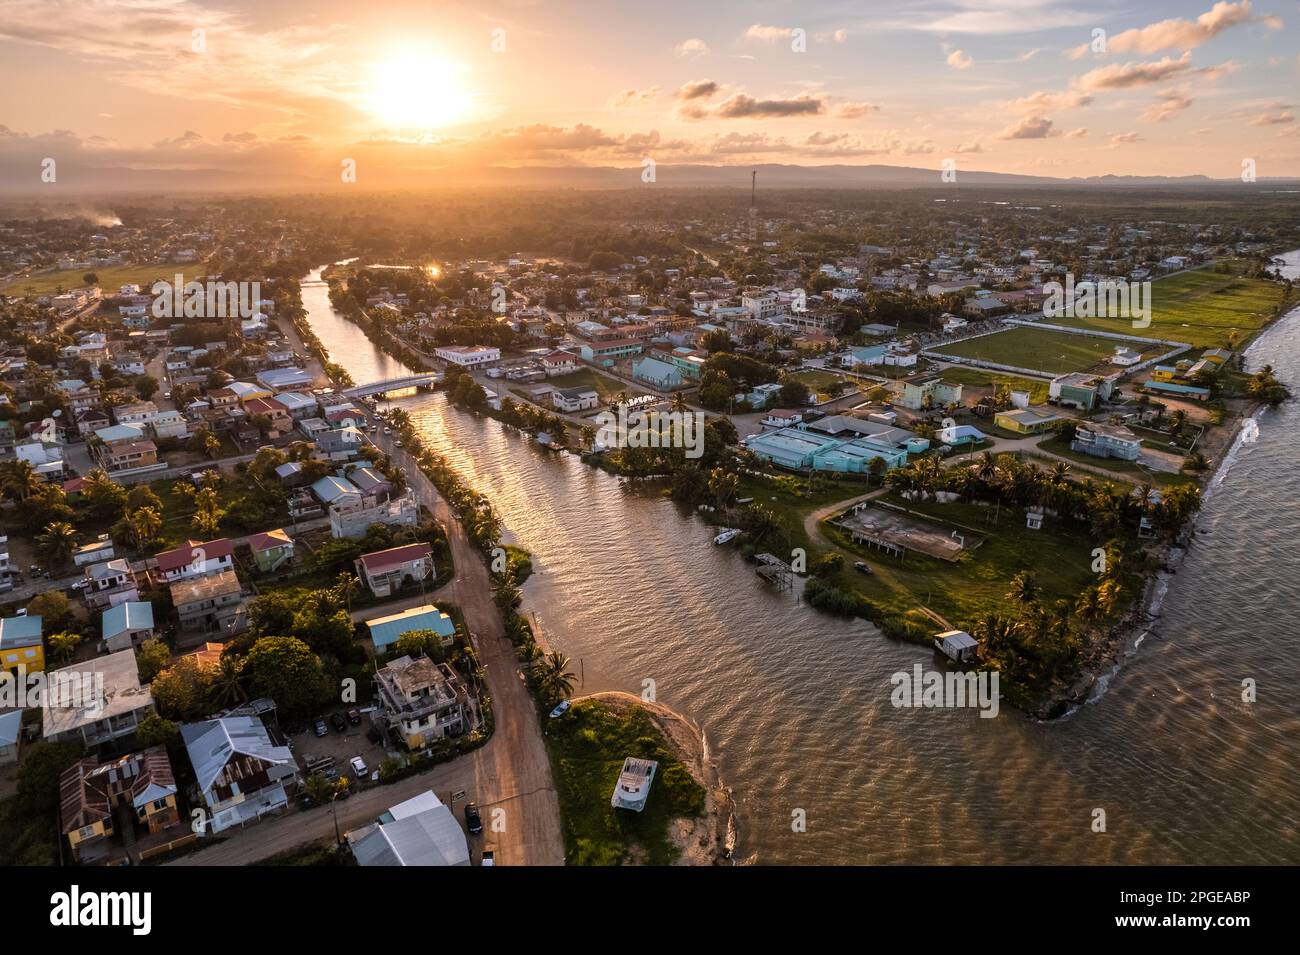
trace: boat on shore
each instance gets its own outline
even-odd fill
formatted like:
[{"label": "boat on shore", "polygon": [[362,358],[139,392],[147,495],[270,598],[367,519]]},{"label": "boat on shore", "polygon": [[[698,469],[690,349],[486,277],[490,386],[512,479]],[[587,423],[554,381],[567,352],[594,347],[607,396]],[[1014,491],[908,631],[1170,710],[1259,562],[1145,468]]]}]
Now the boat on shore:
[{"label": "boat on shore", "polygon": [[713,538],[714,545],[722,545],[728,543],[742,533],[742,529],[732,528],[727,528]]}]

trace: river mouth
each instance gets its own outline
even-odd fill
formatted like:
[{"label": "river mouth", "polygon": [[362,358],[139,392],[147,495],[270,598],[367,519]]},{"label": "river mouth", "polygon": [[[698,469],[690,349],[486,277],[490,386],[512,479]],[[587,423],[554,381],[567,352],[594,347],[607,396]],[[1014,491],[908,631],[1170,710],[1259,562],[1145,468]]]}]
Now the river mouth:
[{"label": "river mouth", "polygon": [[[763,864],[1251,864],[1300,862],[1300,797],[1293,771],[1300,758],[1300,721],[1292,689],[1300,679],[1300,598],[1288,584],[1300,568],[1293,541],[1300,511],[1300,473],[1290,437],[1300,426],[1296,401],[1261,416],[1259,439],[1242,450],[1200,517],[1196,540],[1168,587],[1159,619],[1099,700],[1063,721],[1038,723],[1005,707],[996,719],[980,719],[977,710],[899,709],[890,704],[891,676],[932,660],[931,650],[883,639],[868,623],[825,616],[766,586],[730,548],[712,546],[713,532],[700,520],[649,488],[594,470],[571,455],[554,455],[497,422],[452,409],[440,393],[395,399],[412,416],[427,445],[491,498],[512,540],[532,551],[536,571],[525,587],[525,610],[538,614],[550,643],[571,657],[583,680],[578,692],[654,690],[657,699],[699,723],[738,806],[738,859]],[[407,370],[331,309],[323,284],[303,285],[309,320],[333,359],[361,382],[402,376]],[[1297,309],[1251,348],[1252,364],[1272,363],[1283,381],[1300,383],[1300,315]],[[1243,679],[1258,685],[1257,703],[1241,702]],[[1093,831],[1096,809],[1106,812],[1107,832]],[[1291,253],[1289,269],[1300,275],[1300,254]]]}]

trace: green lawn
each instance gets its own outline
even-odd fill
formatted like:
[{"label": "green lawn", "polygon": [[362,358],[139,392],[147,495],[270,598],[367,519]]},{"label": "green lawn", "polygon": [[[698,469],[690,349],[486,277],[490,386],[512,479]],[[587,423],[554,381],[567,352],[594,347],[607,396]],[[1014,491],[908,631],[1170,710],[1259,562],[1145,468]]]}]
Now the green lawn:
[{"label": "green lawn", "polygon": [[[608,402],[609,398],[623,391],[629,398],[645,393],[637,387],[600,374],[589,368],[580,368],[572,373],[547,379],[545,383],[561,389],[580,387],[595,388],[603,402]],[[542,382],[537,382],[533,385],[542,384]]]},{"label": "green lawn", "polygon": [[936,353],[976,359],[1054,374],[1091,370],[1113,355],[1119,342],[1108,339],[1091,338],[1070,333],[1023,326],[1017,326],[997,333],[936,348]]},{"label": "green lawn", "polygon": [[995,393],[1003,387],[1016,391],[1029,391],[1031,404],[1043,404],[1048,400],[1049,382],[961,366],[951,366],[938,373],[947,381],[975,387],[992,387]]},{"label": "green lawn", "polygon": [[856,591],[891,614],[930,624],[912,611],[923,604],[959,628],[969,628],[984,613],[1007,609],[1006,593],[1015,574],[1023,570],[1033,572],[1048,602],[1075,598],[1095,577],[1091,570],[1092,549],[1100,544],[1089,539],[1085,528],[1050,516],[1039,531],[1026,528],[1024,510],[957,503],[909,502],[891,497],[891,502],[936,519],[963,533],[983,537],[983,543],[953,563],[909,552],[901,561],[872,548],[852,544],[838,528],[823,523],[825,535],[863,558],[875,571],[870,577],[860,574],[847,564],[833,583]]},{"label": "green lawn", "polygon": [[1229,331],[1239,331],[1239,346],[1272,317],[1284,294],[1281,286],[1268,281],[1203,269],[1174,275],[1154,281],[1151,288],[1151,327],[1134,329],[1131,319],[1099,318],[1063,318],[1050,320],[1055,324],[1096,329],[1185,342],[1199,347],[1227,347]]},{"label": "green lawn", "polygon": [[790,374],[790,378],[803,382],[811,391],[827,394],[832,394],[832,388],[838,382],[848,385],[840,394],[848,394],[858,389],[857,383],[853,381],[823,370],[811,369],[806,369]]},{"label": "green lawn", "polygon": [[139,284],[146,292],[153,283],[160,280],[172,282],[176,273],[182,273],[187,281],[206,274],[206,262],[187,263],[159,263],[86,269],[59,270],[34,274],[20,278],[3,288],[13,294],[44,294],[57,291],[61,287],[65,289],[84,287],[83,275],[92,271],[98,278],[98,286],[108,292],[115,292],[123,284]]},{"label": "green lawn", "polygon": [[[669,749],[661,733],[645,710],[633,706],[621,712],[601,702],[592,700],[576,703],[561,720],[543,719],[561,813],[568,865],[619,865],[631,857],[650,865],[671,865],[679,855],[668,834],[673,819],[698,817],[705,809],[705,791]],[[624,759],[628,756],[657,760],[659,765],[643,812],[613,809],[611,799]]]}]

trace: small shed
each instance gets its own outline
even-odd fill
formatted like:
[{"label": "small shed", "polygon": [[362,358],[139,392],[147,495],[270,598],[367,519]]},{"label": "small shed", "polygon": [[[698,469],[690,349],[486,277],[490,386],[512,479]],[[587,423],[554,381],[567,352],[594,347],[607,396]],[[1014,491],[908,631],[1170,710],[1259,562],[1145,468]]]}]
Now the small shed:
[{"label": "small shed", "polygon": [[611,799],[611,807],[628,809],[639,812],[643,810],[657,769],[657,761],[626,757]]},{"label": "small shed", "polygon": [[965,631],[954,630],[937,633],[934,643],[936,648],[950,659],[956,662],[972,662],[977,657],[979,645],[978,641]]},{"label": "small shed", "polygon": [[1026,523],[1027,528],[1036,530],[1042,527],[1044,516],[1044,511],[1040,508],[1029,508],[1026,512],[1027,516]]}]

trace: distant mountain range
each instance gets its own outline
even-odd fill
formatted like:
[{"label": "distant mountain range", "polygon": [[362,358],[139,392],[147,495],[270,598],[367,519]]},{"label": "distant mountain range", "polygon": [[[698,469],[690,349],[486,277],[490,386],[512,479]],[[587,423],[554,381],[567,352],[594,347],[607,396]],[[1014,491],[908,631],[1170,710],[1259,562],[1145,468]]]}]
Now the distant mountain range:
[{"label": "distant mountain range", "polygon": [[[749,188],[752,171],[757,171],[759,188],[864,189],[933,186],[941,184],[940,170],[906,166],[845,164],[810,166],[771,163],[754,165],[659,164],[655,171],[657,185],[670,188]],[[458,166],[423,171],[371,166],[359,180],[360,190],[380,189],[439,188],[447,186],[591,189],[643,188],[641,167],[580,166],[522,167]],[[259,175],[254,177],[217,168],[160,170],[113,166],[60,167],[60,192],[126,192],[166,194],[176,192],[278,192],[338,188],[338,180],[301,174]],[[1065,178],[958,169],[956,183],[962,186],[1100,187],[1105,188],[1241,185],[1236,178],[1214,179],[1204,175],[1176,176],[1107,175]],[[0,193],[47,193],[29,174],[19,178],[0,174]],[[1259,185],[1300,184],[1300,178],[1260,178]]]}]

